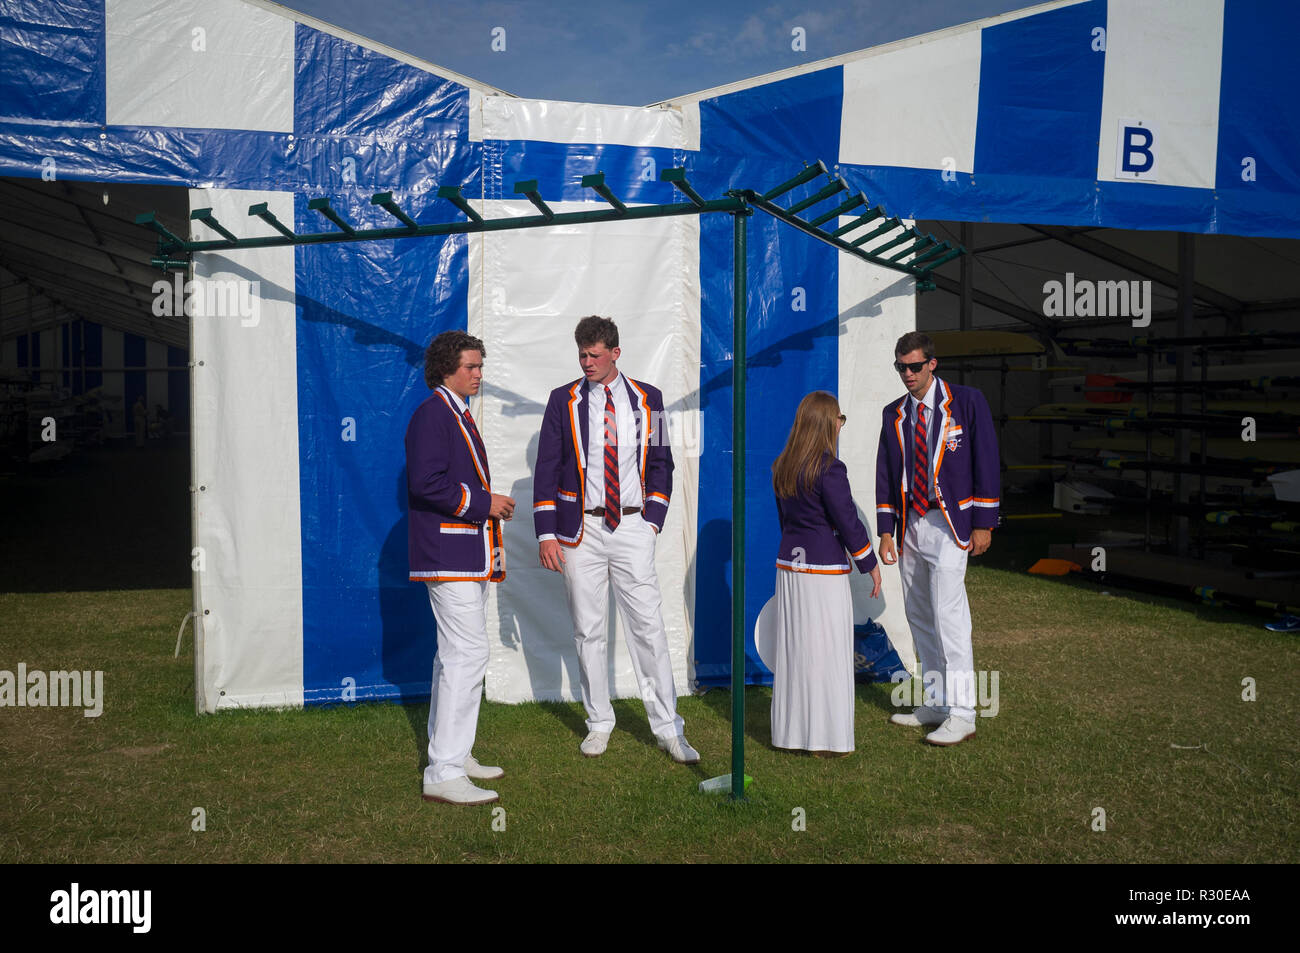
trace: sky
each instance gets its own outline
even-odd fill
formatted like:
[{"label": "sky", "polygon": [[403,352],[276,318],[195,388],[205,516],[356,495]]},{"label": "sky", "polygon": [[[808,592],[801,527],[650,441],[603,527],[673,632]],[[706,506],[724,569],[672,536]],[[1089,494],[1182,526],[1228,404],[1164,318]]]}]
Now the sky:
[{"label": "sky", "polygon": [[[643,105],[1034,5],[1033,0],[782,0],[767,3],[737,0],[465,0],[288,0],[282,4],[520,97],[627,105]],[[802,29],[803,49],[797,49],[796,27]]]}]

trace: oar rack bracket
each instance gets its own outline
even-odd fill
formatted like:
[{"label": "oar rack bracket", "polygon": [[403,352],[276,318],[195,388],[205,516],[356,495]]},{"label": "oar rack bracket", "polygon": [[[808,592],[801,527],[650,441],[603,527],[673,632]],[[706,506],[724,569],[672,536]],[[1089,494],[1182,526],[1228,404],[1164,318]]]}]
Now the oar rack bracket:
[{"label": "oar rack bracket", "polygon": [[[732,188],[721,198],[706,201],[688,181],[685,168],[664,169],[659,179],[672,185],[688,201],[657,205],[627,205],[607,186],[603,172],[584,176],[580,182],[610,207],[576,212],[555,212],[541,196],[536,179],[517,182],[512,190],[536,207],[537,215],[485,220],[455,186],[440,186],[435,199],[452,204],[465,218],[461,221],[420,224],[399,206],[390,191],[373,194],[369,203],[389,213],[398,224],[380,228],[357,228],[333,208],[329,197],[311,198],[307,205],[334,226],[330,231],[298,233],[281,221],[264,201],[250,206],[248,215],[264,221],[275,234],[241,238],[216,219],[211,208],[194,209],[189,216],[219,236],[208,240],[184,240],[172,232],[151,211],[137,216],[135,222],[158,233],[158,251],[151,263],[165,272],[188,268],[195,253],[295,245],[329,244],[474,233],[719,212],[746,213],[754,207],[856,258],[912,276],[919,292],[934,290],[932,271],[964,253],[965,248],[917,231],[870,201],[863,193],[849,194],[848,184],[819,161],[805,166],[796,176],[765,192]],[[776,201],[823,176],[827,183],[785,207]],[[853,220],[841,225],[839,221],[850,214]]]}]

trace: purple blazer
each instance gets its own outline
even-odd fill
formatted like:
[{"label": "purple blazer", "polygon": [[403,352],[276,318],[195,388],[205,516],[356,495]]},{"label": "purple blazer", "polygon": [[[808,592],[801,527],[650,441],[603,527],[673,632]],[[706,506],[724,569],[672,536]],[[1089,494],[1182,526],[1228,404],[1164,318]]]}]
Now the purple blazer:
[{"label": "purple blazer", "polygon": [[[551,391],[541,428],[534,479],[533,519],[537,538],[553,537],[566,546],[577,546],[584,532],[583,510],[603,505],[603,501],[594,501],[589,507],[585,500],[585,471],[589,432],[586,379],[580,379]],[[642,516],[661,531],[671,496],[673,466],[661,393],[657,388],[623,375],[636,419],[636,431],[639,448],[638,465],[644,499]]]},{"label": "purple blazer", "polygon": [[502,581],[505,577],[505,556],[499,521],[488,518],[491,505],[490,478],[486,455],[455,408],[454,398],[442,385],[414,411],[405,436],[409,521],[408,530],[409,578],[413,581]]},{"label": "purple blazer", "polygon": [[[978,389],[952,384],[935,377],[937,426],[929,428],[930,463],[936,478],[938,504],[960,548],[969,549],[972,528],[994,529],[998,522],[1000,483],[1000,462],[996,432],[986,399]],[[879,534],[893,534],[900,551],[909,511],[908,498],[911,482],[911,448],[915,426],[908,395],[885,406],[877,460],[876,499]]]},{"label": "purple blazer", "polygon": [[848,574],[852,569],[849,560],[853,560],[862,573],[870,573],[878,564],[871,545],[869,532],[858,516],[851,493],[845,463],[827,453],[830,463],[810,490],[801,490],[793,497],[775,497],[782,534],[776,566],[782,570],[822,574]]}]

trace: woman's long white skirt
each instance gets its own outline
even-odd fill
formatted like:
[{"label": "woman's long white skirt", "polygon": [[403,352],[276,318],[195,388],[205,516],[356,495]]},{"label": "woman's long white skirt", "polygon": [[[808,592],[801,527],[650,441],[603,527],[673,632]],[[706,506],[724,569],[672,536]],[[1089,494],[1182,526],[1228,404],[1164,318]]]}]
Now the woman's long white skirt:
[{"label": "woman's long white skirt", "polygon": [[774,678],[771,712],[772,745],[779,748],[848,752],[854,750],[854,721],[853,614],[849,582],[847,574],[830,575],[777,570],[776,593],[777,629],[773,671]]}]

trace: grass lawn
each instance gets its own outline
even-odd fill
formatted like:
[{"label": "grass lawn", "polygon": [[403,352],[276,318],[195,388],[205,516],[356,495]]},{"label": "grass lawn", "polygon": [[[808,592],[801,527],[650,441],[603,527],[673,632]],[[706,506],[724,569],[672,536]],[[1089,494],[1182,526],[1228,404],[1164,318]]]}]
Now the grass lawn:
[{"label": "grass lawn", "polygon": [[[499,811],[422,803],[418,795],[427,705],[383,705],[194,715],[192,654],[172,659],[176,629],[191,599],[187,590],[0,594],[0,670],[103,669],[105,708],[97,719],[71,708],[0,708],[0,861],[9,862],[754,862],[777,861],[958,862],[1288,862],[1300,860],[1296,824],[1300,649],[1296,636],[1266,632],[1254,618],[973,565],[968,574],[978,668],[1000,672],[999,714],[980,719],[976,739],[949,750],[920,744],[920,732],[887,725],[892,685],[859,687],[854,756],[829,762],[770,749],[767,688],[747,690],[747,770],[756,780],[747,803],[696,793],[697,781],[729,771],[730,695],[722,690],[680,700],[689,738],[705,757],[694,769],[675,765],[654,747],[639,700],[616,703],[620,724],[604,757],[588,760],[578,753],[583,715],[578,704],[482,705],[476,751],[481,761],[506,766]],[[1257,701],[1243,701],[1243,678],[1255,679]],[[202,808],[207,830],[193,831],[194,808]],[[1095,808],[1104,808],[1106,830],[1093,830]]]}]

